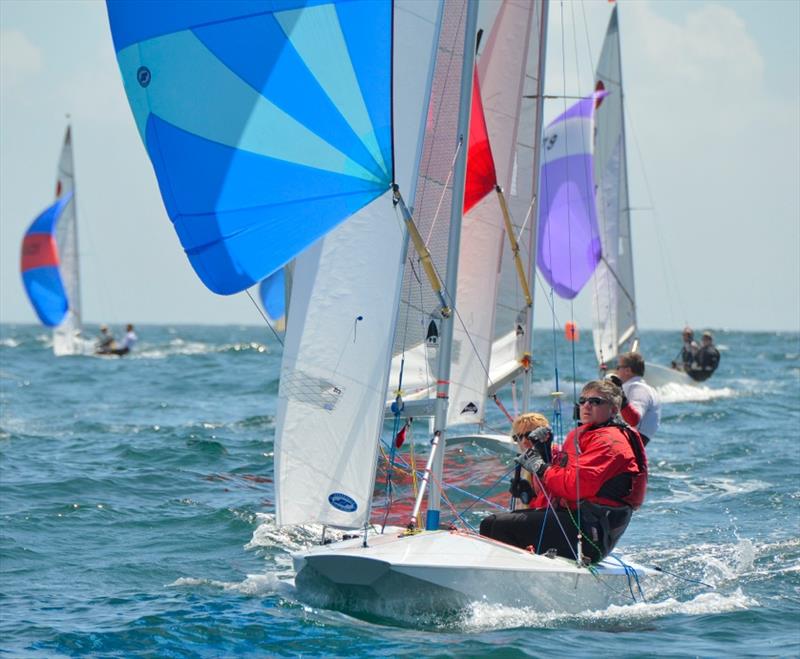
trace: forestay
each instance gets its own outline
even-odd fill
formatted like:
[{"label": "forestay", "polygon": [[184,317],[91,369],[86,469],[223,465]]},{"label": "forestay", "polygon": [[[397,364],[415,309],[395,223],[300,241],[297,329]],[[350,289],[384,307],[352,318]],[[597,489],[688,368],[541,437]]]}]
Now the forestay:
[{"label": "forestay", "polygon": [[603,364],[615,359],[619,352],[631,349],[637,336],[637,329],[627,172],[620,45],[616,6],[611,15],[596,74],[596,90],[608,94],[599,100],[595,114],[596,130],[594,162],[597,191],[596,201],[603,255],[603,259],[596,270],[593,288],[593,299],[595,326],[593,336],[598,363]]},{"label": "forestay", "polygon": [[[316,522],[343,528],[358,528],[368,520],[375,475],[378,446],[406,244],[406,231],[387,190],[296,259],[282,364],[276,430],[275,477],[277,522],[282,525]],[[371,56],[377,85],[392,79],[395,179],[409,205],[413,204],[417,169],[426,117],[434,44],[439,32],[439,4],[410,1],[394,2],[393,39],[387,23],[378,38],[392,45],[400,57],[380,59],[378,50]],[[353,34],[347,50],[359,52],[365,47]]]},{"label": "forestay", "polygon": [[243,290],[268,276],[321,236],[388,190],[394,178],[391,150],[391,78],[388,74],[392,43],[387,37],[393,5],[387,2],[304,0],[259,0],[219,2],[108,0],[109,22],[128,99],[157,178],[164,204],[191,264],[205,285],[216,293],[228,294]]}]

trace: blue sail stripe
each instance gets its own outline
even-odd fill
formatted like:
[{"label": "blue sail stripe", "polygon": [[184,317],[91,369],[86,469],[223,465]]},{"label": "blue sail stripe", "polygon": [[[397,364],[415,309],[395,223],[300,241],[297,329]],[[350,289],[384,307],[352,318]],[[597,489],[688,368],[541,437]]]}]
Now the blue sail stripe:
[{"label": "blue sail stripe", "polygon": [[[393,178],[391,88],[392,3],[361,0],[275,0],[219,3],[172,0],[108,0],[109,18],[125,87],[137,125],[152,162],[165,207],[194,269],[208,288],[223,295],[240,291],[264,279],[324,234],[388,190]],[[281,28],[276,12],[304,12],[281,17]]]},{"label": "blue sail stripe", "polygon": [[[289,41],[301,56],[334,103],[362,139],[373,157],[381,164],[384,174],[388,174],[388,168],[375,137],[375,132],[361,92],[335,8],[330,5],[324,5],[312,9],[277,13],[276,18],[286,34]],[[320,40],[324,36],[329,38],[321,44]]]},{"label": "blue sail stripe", "polygon": [[[372,3],[368,6],[374,11],[380,9],[386,13],[381,19],[389,28],[387,34],[371,28],[360,2],[343,2],[336,5],[337,12],[353,66],[359,85],[368,85],[367,89],[360,90],[369,114],[371,125],[375,127],[376,140],[391,173],[393,171],[391,103],[383,102],[383,98],[392,98],[392,53],[393,43],[391,35],[392,14],[391,3]],[[393,172],[390,178],[394,180]]]},{"label": "blue sail stripe", "polygon": [[[379,178],[386,179],[387,175],[381,164],[383,157],[376,159],[330,99],[292,45],[286,42],[283,31],[273,16],[266,16],[246,21],[231,22],[193,31],[210,51],[238,76],[255,90],[304,126]],[[302,88],[302,95],[296,92]]]},{"label": "blue sail stripe", "polygon": [[[252,89],[214,56],[191,32],[180,32],[136,45],[137,57],[131,58],[128,49],[118,54],[129,96],[144,96],[146,100],[136,105],[135,111],[151,113],[186,130],[222,144],[265,156],[371,180],[378,179],[373,174],[327,143]],[[142,60],[149,62],[152,77],[147,87],[141,88],[136,77]],[[191,90],[204,86],[208,92],[202,104],[187,103]],[[137,117],[140,130],[146,119],[146,115]],[[265,135],[264,126],[270,126],[270,133]]]},{"label": "blue sail stripe", "polygon": [[329,3],[332,0],[224,0],[168,0],[164,3],[153,0],[107,0],[107,7],[112,30],[115,51],[118,52],[133,44],[171,33],[230,21],[250,18],[303,7]]},{"label": "blue sail stripe", "polygon": [[69,310],[68,300],[58,268],[51,266],[37,268],[33,268],[22,273],[23,282],[30,301],[38,317],[43,324],[49,327],[56,327],[63,321]]}]

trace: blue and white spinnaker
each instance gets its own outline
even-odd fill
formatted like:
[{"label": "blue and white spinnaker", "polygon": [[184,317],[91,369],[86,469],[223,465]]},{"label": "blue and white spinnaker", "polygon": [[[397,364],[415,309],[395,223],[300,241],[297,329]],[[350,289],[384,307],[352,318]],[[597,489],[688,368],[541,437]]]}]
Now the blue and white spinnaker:
[{"label": "blue and white spinnaker", "polygon": [[391,187],[393,180],[391,109],[391,40],[392,2],[317,0],[261,0],[218,2],[108,0],[107,7],[113,40],[131,109],[155,171],[164,203],[193,268],[207,287],[220,294],[236,293],[267,277],[321,236]]}]

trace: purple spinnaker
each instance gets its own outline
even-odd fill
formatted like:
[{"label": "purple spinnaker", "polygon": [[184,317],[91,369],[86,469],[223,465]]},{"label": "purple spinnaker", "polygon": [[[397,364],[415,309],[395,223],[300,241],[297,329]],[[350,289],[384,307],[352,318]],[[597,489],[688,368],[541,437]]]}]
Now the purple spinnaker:
[{"label": "purple spinnaker", "polygon": [[601,258],[601,245],[595,205],[592,150],[593,138],[593,118],[595,101],[606,94],[601,92],[580,100],[547,126],[543,138],[543,162],[541,170],[537,261],[540,270],[553,289],[561,298],[573,299],[591,277]]}]

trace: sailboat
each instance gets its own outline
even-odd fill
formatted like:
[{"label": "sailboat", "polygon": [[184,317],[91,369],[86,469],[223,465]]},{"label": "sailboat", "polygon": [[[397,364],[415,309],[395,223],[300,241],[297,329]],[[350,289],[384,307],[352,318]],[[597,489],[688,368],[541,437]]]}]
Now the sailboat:
[{"label": "sailboat", "polygon": [[[251,3],[245,11],[237,4],[108,3],[110,25],[129,101],[158,178],[164,201],[190,262],[209,289],[226,294],[242,290],[295,259],[280,382],[275,443],[276,514],[279,525],[319,524],[339,529],[362,529],[358,537],[322,544],[293,555],[298,589],[327,588],[347,598],[393,600],[436,608],[478,600],[573,611],[630,601],[631,574],[646,576],[650,572],[608,560],[590,568],[573,561],[536,554],[469,533],[440,529],[440,509],[457,283],[473,67],[477,3],[461,0],[433,3],[397,2]],[[411,241],[433,283],[435,306],[418,306],[438,328],[437,390],[432,449],[414,517],[428,491],[425,529],[372,534],[369,521],[393,346],[399,332],[404,270]],[[447,222],[444,284],[413,217],[437,217],[438,206],[450,209],[441,220]],[[506,2],[503,7],[536,34],[545,22],[546,4]]]},{"label": "sailboat", "polygon": [[80,272],[71,129],[68,125],[58,166],[55,201],[36,218],[25,233],[22,244],[20,266],[24,287],[33,308],[42,324],[53,329],[53,351],[56,356],[91,354],[93,350],[93,342],[82,337],[80,285]]},{"label": "sailboat", "polygon": [[[616,5],[612,11],[597,67],[595,85],[596,91],[606,93],[598,102],[595,111],[596,132],[594,150],[594,168],[597,212],[603,256],[596,269],[592,285],[594,326],[593,337],[596,356],[601,372],[615,367],[618,354],[629,351],[639,351],[639,343],[628,186],[628,177],[624,120],[624,98],[622,80],[620,39]],[[647,361],[646,378],[650,385],[657,387],[669,384],[694,385],[694,381],[685,373]]]}]

